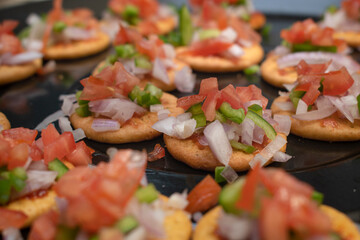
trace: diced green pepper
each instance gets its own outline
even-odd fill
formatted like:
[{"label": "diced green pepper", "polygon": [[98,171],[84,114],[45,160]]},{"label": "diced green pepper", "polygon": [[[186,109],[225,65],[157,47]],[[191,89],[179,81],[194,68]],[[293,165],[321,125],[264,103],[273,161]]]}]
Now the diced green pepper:
[{"label": "diced green pepper", "polygon": [[236,3],[236,5],[246,5],[246,0],[238,0]]},{"label": "diced green pepper", "polygon": [[264,130],[266,135],[269,139],[274,140],[277,134],[275,130],[272,125],[267,122],[267,121],[257,114],[252,111],[248,111],[246,115],[246,117],[250,119],[258,126]]},{"label": "diced green pepper", "polygon": [[241,108],[239,109],[233,109],[229,103],[225,102],[223,102],[219,109],[222,114],[228,119],[236,123],[241,124],[245,117],[244,111],[245,110]]},{"label": "diced green pepper", "polygon": [[159,38],[166,43],[170,44],[176,47],[177,46],[181,46],[182,44],[182,40],[180,32],[176,31],[172,31],[174,32],[171,32],[166,35],[160,35]]},{"label": "diced green pepper", "polygon": [[359,114],[360,112],[360,94],[359,94],[356,99],[357,99],[357,103]]},{"label": "diced green pepper", "polygon": [[136,100],[139,95],[140,97],[140,95],[142,91],[140,88],[141,87],[135,86],[129,94],[128,97],[133,101],[135,101]]},{"label": "diced green pepper", "polygon": [[292,90],[290,93],[289,97],[293,104],[296,110],[299,101],[305,94],[307,92],[303,91],[296,91]]},{"label": "diced green pepper", "polygon": [[185,6],[187,5],[183,5],[180,10],[179,13],[179,26],[181,38],[182,45],[189,45],[192,39],[194,28],[192,22],[191,16],[187,7]]},{"label": "diced green pepper", "polygon": [[76,238],[78,231],[78,229],[76,228],[71,228],[64,225],[58,225],[57,228],[56,233],[55,240],[71,240]]},{"label": "diced green pepper", "polygon": [[99,240],[100,239],[98,235],[94,235],[90,236],[89,240]]},{"label": "diced green pepper", "polygon": [[257,104],[254,104],[250,106],[249,105],[248,110],[249,110],[254,112],[260,116],[262,116],[262,114],[263,110],[261,106]]},{"label": "diced green pepper", "polygon": [[259,65],[253,65],[245,69],[244,70],[245,75],[253,75],[259,72],[260,70],[260,69]]},{"label": "diced green pepper", "polygon": [[221,113],[218,111],[216,111],[215,119],[221,122],[221,123],[225,123],[227,120],[225,116]]},{"label": "diced green pepper", "polygon": [[337,233],[330,233],[330,239],[333,240],[341,240],[342,239],[340,235]]},{"label": "diced green pepper", "polygon": [[61,21],[58,21],[54,23],[53,27],[53,31],[56,33],[61,33],[67,26],[65,22]]},{"label": "diced green pepper", "polygon": [[98,71],[101,72],[101,70],[102,70],[107,67],[114,64],[118,59],[118,56],[116,55],[111,55],[106,58],[106,63],[107,63],[109,64],[104,64],[102,69]]},{"label": "diced green pepper", "polygon": [[85,100],[80,100],[80,97],[82,93],[82,91],[77,91],[76,94],[76,98],[78,102],[79,105],[84,105],[89,103],[89,101]]},{"label": "diced green pepper", "polygon": [[145,187],[140,187],[135,193],[135,195],[139,202],[144,203],[150,203],[157,199],[159,194],[154,185],[150,183]]},{"label": "diced green pepper", "polygon": [[126,234],[137,227],[138,225],[139,227],[139,222],[132,216],[125,216],[115,224],[115,227],[119,230],[124,234]]},{"label": "diced green pepper", "polygon": [[88,105],[80,105],[79,107],[75,109],[75,112],[81,117],[86,117],[91,115],[91,111],[89,109]]},{"label": "diced green pepper", "polygon": [[123,58],[129,58],[133,57],[136,53],[136,51],[135,47],[131,44],[125,44],[121,45],[115,46],[115,50],[118,57]]},{"label": "diced green pepper", "polygon": [[0,205],[4,205],[8,202],[10,198],[11,188],[11,183],[9,179],[0,179]]},{"label": "diced green pepper", "polygon": [[16,167],[18,168],[15,168],[9,172],[9,179],[12,187],[17,191],[21,191],[25,186],[26,185],[25,180],[27,179],[27,175],[25,169],[21,167]]},{"label": "diced green pepper", "polygon": [[256,148],[252,146],[244,144],[234,140],[231,140],[230,143],[232,147],[238,150],[244,151],[244,152],[248,153],[252,153],[257,150],[256,149]]},{"label": "diced green pepper", "polygon": [[312,197],[310,197],[320,205],[321,203],[322,205],[323,199],[324,197],[322,193],[315,191],[312,193]]},{"label": "diced green pepper", "polygon": [[17,167],[15,168],[10,171],[12,175],[16,176],[15,177],[20,179],[21,180],[26,180],[27,178],[26,170],[24,168],[20,167]]},{"label": "diced green pepper", "polygon": [[226,185],[222,190],[219,197],[219,204],[223,207],[224,211],[228,213],[237,214],[241,213],[241,210],[237,209],[235,205],[241,195],[242,188],[244,184],[245,180],[245,178],[239,178],[239,179],[234,182],[234,183]]},{"label": "diced green pepper", "polygon": [[22,31],[18,34],[18,38],[21,40],[25,39],[25,38],[29,37],[31,29],[30,25],[29,27],[27,27],[21,30]]},{"label": "diced green pepper", "polygon": [[133,5],[129,4],[130,5],[126,5],[124,10],[122,14],[123,19],[131,25],[136,25],[139,21],[139,11],[138,7],[137,7]]},{"label": "diced green pepper", "polygon": [[147,84],[144,89],[144,90],[148,92],[152,95],[158,98],[161,98],[163,93],[161,89],[156,87],[155,85],[148,83]]},{"label": "diced green pepper", "polygon": [[335,5],[331,5],[327,7],[326,12],[328,12],[332,14],[336,13],[338,9],[339,8]]},{"label": "diced green pepper", "polygon": [[261,34],[264,39],[268,39],[269,38],[272,27],[272,25],[268,24],[267,24],[262,28],[261,33]]},{"label": "diced green pepper", "polygon": [[215,38],[219,36],[221,32],[217,29],[206,29],[199,31],[199,39],[201,40],[205,40],[211,38]]},{"label": "diced green pepper", "polygon": [[197,124],[196,123],[196,128],[201,127],[207,126],[206,125],[206,118],[204,114],[205,113],[200,113],[202,114],[192,115],[193,120],[194,119],[195,119]]},{"label": "diced green pepper", "polygon": [[58,174],[56,179],[58,180],[59,179],[67,172],[68,172],[69,168],[62,162],[57,158],[54,159],[54,160],[48,163],[48,166],[49,170],[56,171]]},{"label": "diced green pepper", "polygon": [[316,51],[329,52],[336,53],[337,51],[337,46],[319,46],[313,45],[309,43],[300,43],[298,44],[292,44],[292,52],[299,52],[312,51]]},{"label": "diced green pepper", "polygon": [[132,101],[136,101],[138,105],[145,107],[149,107],[149,106],[157,104],[161,104],[161,100],[160,99],[162,95],[162,93],[161,89],[160,89],[155,86],[151,84],[147,84],[143,92],[138,86],[135,86],[128,96]]},{"label": "diced green pepper", "polygon": [[239,17],[241,17],[241,19],[247,22],[249,22],[251,17],[250,14],[243,14]]},{"label": "diced green pepper", "polygon": [[141,68],[146,69],[150,69],[152,68],[152,64],[150,60],[146,57],[142,55],[143,56],[139,56],[134,59],[135,62],[135,66]]},{"label": "diced green pepper", "polygon": [[215,169],[215,180],[217,183],[221,183],[226,182],[226,180],[221,174],[222,172],[225,168],[225,166],[217,166]]},{"label": "diced green pepper", "polygon": [[202,104],[200,103],[198,103],[193,105],[186,111],[192,113],[192,115],[203,114],[204,114],[203,110],[202,109]]}]

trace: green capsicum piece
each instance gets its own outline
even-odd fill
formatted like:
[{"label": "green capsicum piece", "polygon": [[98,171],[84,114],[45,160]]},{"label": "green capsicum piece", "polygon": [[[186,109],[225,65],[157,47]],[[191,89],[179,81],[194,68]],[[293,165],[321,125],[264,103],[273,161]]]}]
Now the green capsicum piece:
[{"label": "green capsicum piece", "polygon": [[238,150],[244,151],[246,153],[252,153],[257,150],[256,149],[256,148],[252,146],[244,144],[234,140],[231,140],[230,143],[232,147]]},{"label": "green capsicum piece", "polygon": [[219,109],[222,114],[228,119],[236,123],[241,124],[245,117],[244,109],[240,108],[241,109],[233,109],[229,103],[225,102],[223,102]]},{"label": "green capsicum piece", "polygon": [[258,126],[264,130],[266,135],[269,139],[274,140],[277,134],[275,130],[271,124],[270,124],[264,119],[253,111],[248,111],[246,115],[246,117],[250,119]]}]

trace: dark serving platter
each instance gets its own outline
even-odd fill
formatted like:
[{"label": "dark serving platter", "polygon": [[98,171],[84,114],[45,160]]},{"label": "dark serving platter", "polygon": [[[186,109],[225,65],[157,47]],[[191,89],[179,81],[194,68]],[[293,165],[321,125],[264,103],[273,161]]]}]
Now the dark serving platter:
[{"label": "dark serving platter", "polygon": [[[325,203],[349,214],[355,221],[360,222],[360,141],[333,143],[309,140],[290,135],[288,139],[287,153],[294,157],[284,164],[275,163],[270,166],[283,168],[298,178],[310,184],[317,190],[325,194]],[[93,68],[110,53],[111,48],[101,53],[91,57],[70,61],[57,61],[57,68],[55,72],[44,76],[34,76],[21,82],[7,85],[0,87],[0,111],[7,115],[13,127],[21,127],[34,128],[48,115],[60,109],[59,95],[73,93],[82,87],[78,81],[89,75]],[[182,191],[186,188],[190,189],[205,176],[208,172],[193,169],[184,164],[173,159],[167,151],[165,158],[148,164],[147,174],[149,181],[154,183],[163,194],[168,195],[175,191]],[[207,77],[214,76],[219,78],[220,89],[231,83],[237,86],[243,86],[254,84],[261,88],[265,96],[269,98],[269,105],[278,95],[278,89],[269,85],[262,80],[260,76],[246,77],[240,72],[228,74],[219,74],[197,73],[197,82],[195,92],[198,91],[200,80]],[[0,21],[7,19],[16,19],[20,21],[20,28],[25,26],[24,22],[27,15],[32,12],[39,13],[46,12],[51,6],[51,2],[46,1],[25,4],[10,8],[0,9]],[[165,146],[161,136],[153,140],[138,143],[120,144],[116,145],[99,143],[87,139],[86,143],[96,150],[94,157],[95,164],[101,161],[107,161],[106,149],[110,147],[122,148],[145,149],[150,152],[156,143]],[[267,15],[267,21],[272,27],[270,36],[262,41],[266,54],[282,41],[279,36],[280,30],[289,26],[295,21],[303,19],[299,17]],[[75,1],[68,1],[64,0],[65,8],[85,6],[91,8],[99,17],[106,6],[106,1],[87,0]],[[186,95],[174,90],[174,96],[180,97]],[[353,55],[358,61],[360,57],[358,52],[354,52]]]}]

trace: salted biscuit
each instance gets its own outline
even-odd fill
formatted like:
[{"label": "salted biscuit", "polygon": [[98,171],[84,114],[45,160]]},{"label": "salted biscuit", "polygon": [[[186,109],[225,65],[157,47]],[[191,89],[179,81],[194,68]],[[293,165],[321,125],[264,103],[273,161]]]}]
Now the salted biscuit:
[{"label": "salted biscuit", "polygon": [[[208,146],[204,146],[201,150],[192,139],[178,139],[164,134],[164,141],[169,152],[174,158],[178,160],[183,162],[191,167],[196,169],[200,169],[208,171],[212,171],[218,166],[224,165],[216,159]],[[250,154],[239,150],[233,149],[233,152],[229,164],[235,171],[241,171],[246,170],[250,168],[249,163],[255,156],[256,152]],[[286,145],[280,150],[284,153],[286,149]],[[285,140],[286,136],[278,132]],[[271,162],[269,160],[268,164]]]},{"label": "salted biscuit", "polygon": [[[320,208],[330,219],[332,226],[333,231],[341,236],[341,239],[353,239],[359,240],[360,236],[359,232],[354,224],[347,216],[335,209],[325,205],[320,206]],[[218,206],[213,209],[204,215],[198,223],[195,229],[193,237],[194,240],[200,240],[204,239],[213,240],[220,240],[220,237],[216,233],[218,226],[218,219],[222,208]]]},{"label": "salted biscuit", "polygon": [[105,33],[98,31],[96,37],[88,40],[76,41],[66,44],[58,44],[45,48],[44,58],[49,59],[53,59],[57,60],[62,59],[74,59],[89,56],[100,52],[108,47],[110,43],[110,38]]},{"label": "salted biscuit", "polygon": [[[149,140],[161,135],[161,133],[153,129],[152,126],[154,124],[158,121],[157,112],[147,112],[146,114],[140,117],[133,117],[123,125],[117,131],[97,132],[91,128],[94,118],[93,116],[85,117],[80,117],[75,113],[70,116],[70,120],[74,128],[82,128],[88,138],[99,142],[112,143],[121,143],[138,142],[146,140]],[[175,96],[165,93],[162,94],[161,101],[162,105],[171,112],[170,116],[176,116],[183,113],[183,109],[176,107],[177,103],[177,99]]]},{"label": "salted biscuit", "polygon": [[[144,76],[146,77],[140,79],[139,87],[145,87],[147,83],[151,83],[162,90],[167,92],[172,91],[176,89],[175,80],[175,72],[182,69],[182,68],[186,66],[186,64],[178,60],[174,60],[175,65],[176,63],[176,68],[173,69],[169,69],[167,72],[169,77],[170,83],[171,84],[167,84],[162,81],[151,76]],[[106,61],[103,61],[98,64],[94,70],[93,69],[92,75],[95,75],[99,73],[101,69],[103,69],[105,62]]]},{"label": "salted biscuit", "polygon": [[357,47],[360,46],[360,32],[355,32],[347,31],[345,32],[341,31],[337,31],[334,33],[334,37],[338,39],[342,39],[345,40],[347,44],[353,47]]},{"label": "salted biscuit", "polygon": [[289,97],[285,96],[280,96],[274,100],[271,109],[273,114],[279,114],[286,115],[290,116],[291,120],[291,133],[305,138],[317,140],[328,141],[353,141],[360,140],[360,120],[356,120],[352,123],[346,119],[340,118],[336,116],[336,113],[329,117],[324,119],[318,120],[307,121],[295,119],[291,117],[296,112],[285,111],[281,110],[276,104],[281,102],[285,102],[290,101]]},{"label": "salted biscuit", "polygon": [[16,65],[9,66],[11,65],[0,65],[0,85],[6,84],[19,81],[27,78],[31,76],[36,73],[37,70],[41,68],[42,64],[42,59],[37,59],[30,62],[26,64]]},{"label": "salted biscuit", "polygon": [[3,130],[10,129],[11,126],[10,123],[6,117],[1,111],[0,114],[0,125],[1,125]]},{"label": "salted biscuit", "polygon": [[283,88],[283,84],[290,84],[294,83],[297,79],[298,75],[294,67],[289,67],[282,69],[282,72],[279,72],[279,68],[277,62],[277,61],[279,57],[277,55],[273,54],[269,54],[265,60],[261,65],[261,73],[264,80],[270,84],[274,86]]},{"label": "salted biscuit", "polygon": [[254,44],[253,46],[248,48],[244,48],[245,54],[236,60],[230,60],[226,58],[218,56],[196,56],[189,54],[183,54],[189,47],[180,47],[176,49],[177,58],[190,66],[195,70],[206,72],[233,72],[242,70],[255,64],[258,64],[262,59],[264,55],[264,51],[260,44]]}]

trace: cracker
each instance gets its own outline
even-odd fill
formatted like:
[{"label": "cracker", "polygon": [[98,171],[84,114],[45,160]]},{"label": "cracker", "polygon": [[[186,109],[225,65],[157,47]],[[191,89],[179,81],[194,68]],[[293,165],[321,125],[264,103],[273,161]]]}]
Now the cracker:
[{"label": "cracker", "polygon": [[74,59],[89,56],[100,52],[107,48],[110,44],[110,40],[109,36],[104,33],[99,31],[95,38],[87,40],[77,41],[72,42],[67,44],[57,44],[53,46],[47,47],[44,54],[44,58],[49,59]]},{"label": "cracker", "polygon": [[302,137],[315,140],[330,141],[353,141],[360,140],[360,120],[356,120],[352,123],[346,119],[341,119],[336,117],[336,113],[329,117],[325,119],[325,120],[336,121],[337,126],[333,128],[332,124],[324,124],[324,120],[324,119],[308,121],[300,120],[292,118],[292,116],[296,112],[285,111],[281,110],[275,103],[281,102],[285,102],[290,101],[289,97],[285,96],[281,96],[275,99],[271,107],[273,114],[279,114],[291,116],[291,123],[291,133],[296,135]]},{"label": "cracker", "polygon": [[26,64],[16,65],[11,65],[13,66],[7,65],[0,65],[0,85],[6,84],[19,81],[27,78],[35,74],[38,69],[41,68],[42,64],[42,59],[37,59],[33,61]]},{"label": "cracker", "polygon": [[347,44],[353,47],[357,47],[360,46],[360,32],[356,32],[346,31],[345,32],[341,31],[337,31],[334,33],[334,37],[336,38],[345,40]]},{"label": "cracker", "polygon": [[196,70],[204,72],[233,72],[242,70],[255,64],[258,64],[262,59],[264,55],[264,51],[260,44],[256,44],[248,48],[244,48],[245,54],[235,61],[227,59],[223,57],[217,56],[195,56],[188,54],[183,54],[189,47],[180,47],[176,49],[177,57],[180,60],[184,62]]},{"label": "cracker", "polygon": [[192,228],[191,223],[188,216],[185,212],[180,210],[176,210],[171,214],[165,217],[164,222],[164,226],[166,234],[166,239],[177,240],[185,240],[190,239]]},{"label": "cracker", "polygon": [[10,129],[11,125],[10,127],[10,123],[6,117],[1,111],[0,113],[0,125],[2,126],[3,130]]},{"label": "cracker", "polygon": [[[70,120],[75,129],[82,128],[88,138],[99,142],[112,143],[121,143],[138,142],[152,139],[162,134],[153,129],[152,126],[154,124],[158,121],[157,112],[147,112],[146,114],[140,117],[134,117],[121,126],[119,130],[115,131],[99,132],[94,131],[91,127],[92,123],[95,118],[93,116],[85,117],[80,117],[75,113],[70,116]],[[175,96],[165,93],[164,92],[161,101],[165,109],[167,109],[171,112],[170,116],[176,116],[179,114],[183,113],[183,109],[176,107],[177,103],[177,99]]]},{"label": "cracker", "polygon": [[[202,149],[199,148],[196,143],[194,143],[192,139],[178,139],[164,134],[164,141],[169,152],[174,158],[178,160],[183,162],[191,167],[196,169],[200,169],[208,171],[213,171],[218,166],[224,165],[218,161],[213,154],[210,148],[206,146]],[[246,170],[250,168],[249,163],[254,157],[255,153],[250,154],[239,150],[233,149],[233,152],[229,164],[235,171],[241,171]],[[285,152],[286,148],[286,144],[281,150],[281,151]],[[286,139],[285,135],[279,133],[282,137]],[[269,160],[268,164],[271,162]]]},{"label": "cracker", "polygon": [[220,215],[221,211],[221,207],[217,206],[205,214],[200,220],[197,224],[196,228],[195,228],[193,236],[193,240],[201,240],[205,239],[210,240],[219,240],[220,238],[215,234],[218,227],[218,219]]},{"label": "cracker", "polygon": [[269,54],[266,59],[261,65],[261,73],[264,80],[270,84],[274,86],[284,88],[282,84],[290,84],[294,83],[297,79],[298,75],[295,69],[290,67],[283,70],[287,73],[281,74],[280,74],[278,66],[277,61],[279,57],[277,55],[273,54]]}]

